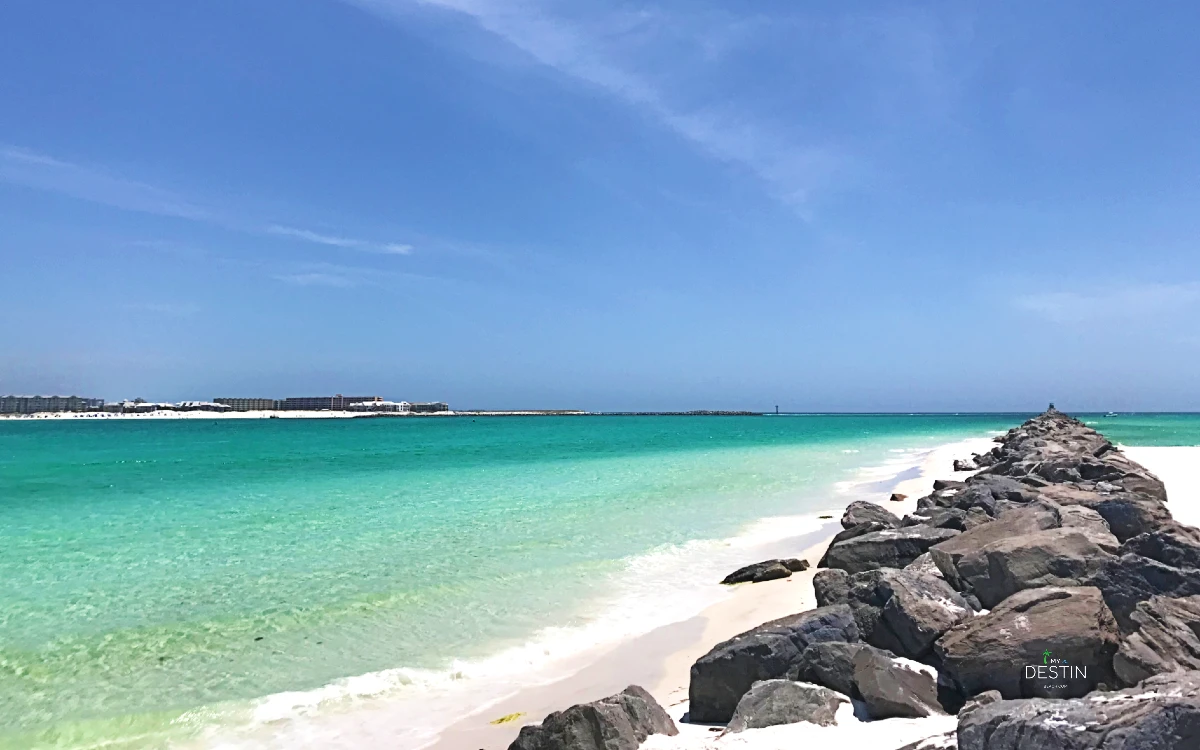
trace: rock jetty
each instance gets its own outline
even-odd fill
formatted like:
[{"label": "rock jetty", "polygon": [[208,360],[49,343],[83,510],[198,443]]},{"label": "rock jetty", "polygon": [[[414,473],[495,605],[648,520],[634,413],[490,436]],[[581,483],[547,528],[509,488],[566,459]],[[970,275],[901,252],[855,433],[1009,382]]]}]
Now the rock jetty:
[{"label": "rock jetty", "polygon": [[[958,730],[911,745],[966,750],[1200,750],[1200,531],[1172,520],[1163,483],[1090,427],[1052,408],[998,438],[992,450],[960,459],[955,469],[976,472],[962,481],[938,480],[913,514],[900,518],[879,505],[857,502],[848,507],[813,579],[818,608],[764,624],[715,646],[691,667],[688,722],[730,724],[727,732],[801,721],[828,724],[841,701],[854,700],[858,715],[870,720],[957,713]],[[789,561],[768,561],[733,573],[725,582],[765,580],[790,574]],[[511,750],[591,748],[594,744],[534,744],[536,730],[526,728]],[[667,730],[661,719],[634,733]],[[543,725],[559,726],[572,708]]]}]

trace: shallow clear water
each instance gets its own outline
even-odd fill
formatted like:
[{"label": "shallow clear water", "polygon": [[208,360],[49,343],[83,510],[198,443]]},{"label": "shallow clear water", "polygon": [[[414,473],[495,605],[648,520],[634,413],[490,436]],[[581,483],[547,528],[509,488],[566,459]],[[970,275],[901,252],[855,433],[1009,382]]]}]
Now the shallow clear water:
[{"label": "shallow clear water", "polygon": [[[396,668],[452,675],[456,665],[516,647],[544,628],[585,624],[599,616],[632,564],[651,565],[696,540],[729,538],[763,517],[792,516],[837,505],[834,487],[899,453],[1006,429],[1022,421],[1020,415],[915,416],[671,417],[570,417],[330,420],[211,420],[0,423],[0,747],[156,747],[227,719],[254,699],[285,691],[311,691],[340,678]],[[1096,419],[1117,442],[1200,441],[1200,419],[1193,416]]]}]

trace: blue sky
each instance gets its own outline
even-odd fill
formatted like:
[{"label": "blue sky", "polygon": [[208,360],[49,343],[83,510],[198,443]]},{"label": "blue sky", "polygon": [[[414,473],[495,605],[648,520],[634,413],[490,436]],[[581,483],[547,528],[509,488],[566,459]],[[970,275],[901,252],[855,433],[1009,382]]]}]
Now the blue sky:
[{"label": "blue sky", "polygon": [[1039,408],[1200,410],[1200,179],[1199,7],[1188,3],[1039,3],[553,2],[549,0],[209,0],[199,2],[5,2],[0,16],[0,322],[9,336],[0,351],[0,390],[164,399],[361,392],[487,408],[772,408],[803,410],[994,410]]}]

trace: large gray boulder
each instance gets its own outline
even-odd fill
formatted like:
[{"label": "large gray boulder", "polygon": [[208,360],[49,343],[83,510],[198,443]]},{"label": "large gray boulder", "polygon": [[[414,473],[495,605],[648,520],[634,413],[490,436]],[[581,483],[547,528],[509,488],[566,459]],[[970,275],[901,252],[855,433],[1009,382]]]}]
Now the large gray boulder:
[{"label": "large gray boulder", "polygon": [[989,690],[997,690],[1006,698],[1035,697],[1077,697],[1091,692],[1099,684],[1114,685],[1116,679],[1111,665],[1120,641],[1119,629],[1099,590],[1089,587],[1048,587],[1017,592],[988,613],[959,623],[936,642],[935,651],[941,660],[943,674],[954,683],[965,698]]},{"label": "large gray boulder", "polygon": [[1159,595],[1175,598],[1200,595],[1200,570],[1189,568],[1176,568],[1142,556],[1128,553],[1110,559],[1089,583],[1102,591],[1106,602],[1124,632],[1132,632],[1138,628],[1131,616],[1138,603]]},{"label": "large gray boulder", "polygon": [[942,572],[947,581],[958,590],[967,590],[971,587],[958,574],[958,565],[963,556],[975,553],[990,544],[1057,527],[1059,523],[1058,514],[1050,509],[1038,506],[1009,512],[1001,518],[957,535],[930,548],[929,552],[934,562]]},{"label": "large gray boulder", "polygon": [[893,528],[886,524],[872,521],[862,523],[846,528],[839,532],[831,539],[830,544],[822,558],[818,562],[818,568],[829,568],[828,562],[830,557],[830,551],[839,544],[848,540],[871,533]]},{"label": "large gray boulder", "polygon": [[882,568],[903,568],[932,547],[960,534],[958,530],[934,528],[922,525],[896,529],[887,529],[870,533],[831,545],[822,561],[825,567],[842,569],[855,573]]},{"label": "large gray boulder", "polygon": [[822,726],[834,725],[836,712],[841,705],[849,702],[849,698],[825,687],[782,679],[756,682],[738,703],[733,716],[727,727],[727,732],[733,733],[755,728],[804,722],[808,722]]},{"label": "large gray boulder", "polygon": [[850,581],[850,574],[843,570],[835,568],[828,568],[816,571],[813,578],[813,583],[815,598],[818,607],[823,607],[835,604],[842,604],[848,601]]},{"label": "large gray boulder", "polygon": [[904,718],[916,718],[944,713],[938,701],[937,679],[933,668],[903,659],[891,659],[873,649],[862,649],[854,656],[854,681],[858,696],[863,703],[871,719]]},{"label": "large gray boulder", "polygon": [[1153,676],[1135,688],[1069,700],[1034,699],[1001,701],[980,707],[960,718],[957,736],[958,750],[1195,750],[1200,747],[1200,672],[1191,671]]},{"label": "large gray boulder", "polygon": [[854,642],[859,640],[859,632],[850,608],[842,604],[817,609],[769,622],[719,644],[694,663],[691,669],[689,688],[689,712],[691,721],[703,723],[723,723],[729,721],[740,699],[756,681],[783,678],[809,644],[828,641]]},{"label": "large gray boulder", "polygon": [[1118,553],[1121,544],[1112,533],[1107,521],[1095,510],[1079,505],[1072,506],[1059,506],[1058,511],[1061,528],[1070,528],[1085,534],[1092,542],[1102,549],[1112,554]]},{"label": "large gray boulder", "polygon": [[859,652],[863,650],[879,651],[881,658],[894,658],[893,654],[883,651],[864,643],[824,642],[809,645],[802,653],[799,659],[788,672],[788,679],[821,685],[837,692],[857,699],[861,698],[857,690],[854,675],[854,661]]},{"label": "large gray boulder", "polygon": [[1143,556],[1173,567],[1182,568],[1200,568],[1200,530],[1174,522],[1163,527],[1134,537],[1124,543],[1122,551]]},{"label": "large gray boulder", "polygon": [[901,519],[880,505],[865,501],[854,501],[848,505],[841,519],[842,529],[848,529],[864,523],[879,523],[890,528],[895,528],[901,526]]},{"label": "large gray boulder", "polygon": [[957,623],[973,615],[969,604],[941,578],[912,571],[888,568],[858,573],[851,577],[848,602],[852,609],[863,641],[901,656],[917,659],[928,657],[935,640]]},{"label": "large gray boulder", "polygon": [[522,728],[516,740],[510,744],[509,750],[636,750],[650,734],[677,735],[678,730],[669,716],[647,691],[632,684],[620,693],[594,702],[576,705],[562,711],[549,714],[540,725],[530,725]]},{"label": "large gray boulder", "polygon": [[1063,506],[1080,505],[1096,511],[1108,524],[1112,532],[1121,543],[1133,537],[1173,524],[1171,515],[1162,499],[1143,494],[1127,491],[1123,488],[1105,483],[1111,490],[1084,487],[1074,484],[1050,485],[1039,489],[1039,496]]},{"label": "large gray boulder", "polygon": [[1054,528],[997,540],[961,557],[958,561],[956,572],[964,587],[974,592],[985,608],[991,608],[1018,591],[1047,586],[1082,586],[1099,572],[1111,556],[1080,531],[1072,528]]},{"label": "large gray boulder", "polygon": [[1131,617],[1138,630],[1126,637],[1114,659],[1114,669],[1119,679],[1126,685],[1133,685],[1153,675],[1175,671],[1200,669],[1200,596],[1177,598],[1157,596],[1138,604]]}]

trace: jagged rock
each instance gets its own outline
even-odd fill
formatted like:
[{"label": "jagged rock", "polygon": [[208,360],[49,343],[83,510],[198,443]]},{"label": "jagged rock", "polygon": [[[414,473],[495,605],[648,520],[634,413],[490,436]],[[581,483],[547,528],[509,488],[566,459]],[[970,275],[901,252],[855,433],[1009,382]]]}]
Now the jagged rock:
[{"label": "jagged rock", "polygon": [[1120,543],[1112,533],[1108,524],[1098,512],[1090,508],[1079,505],[1059,506],[1058,511],[1061,528],[1074,529],[1083,533],[1096,545],[1110,554],[1116,554],[1120,548]]},{"label": "jagged rock", "polygon": [[1194,750],[1200,746],[1200,672],[1179,672],[1151,677],[1137,687],[1070,700],[1035,699],[1002,701],[981,707],[960,719],[957,738],[958,750]]},{"label": "jagged rock", "polygon": [[1200,529],[1173,522],[1163,527],[1134,537],[1124,543],[1122,551],[1140,555],[1177,568],[1200,568]]},{"label": "jagged rock", "polygon": [[818,563],[818,567],[823,568],[828,567],[829,553],[835,546],[845,541],[874,532],[881,531],[892,528],[884,523],[876,522],[865,522],[845,529],[837,533],[832,539],[826,552]]},{"label": "jagged rock", "polygon": [[1110,530],[1121,543],[1131,538],[1172,524],[1172,518],[1164,502],[1149,495],[1129,492],[1112,485],[1116,491],[1110,492],[1088,489],[1072,484],[1047,485],[1039,490],[1039,495],[1062,506],[1079,505],[1095,510],[1108,523]]},{"label": "jagged rock", "polygon": [[917,558],[903,569],[909,571],[923,575],[928,575],[944,579],[942,572],[937,566],[929,552],[926,552]]},{"label": "jagged rock", "polygon": [[889,528],[896,528],[900,526],[901,522],[899,518],[881,506],[874,503],[863,501],[855,501],[848,506],[841,519],[842,529],[848,529],[864,523],[879,523]]},{"label": "jagged rock", "polygon": [[975,471],[980,468],[973,459],[955,459],[952,464],[952,468],[954,472]]},{"label": "jagged rock", "polygon": [[1114,659],[1114,670],[1124,685],[1133,685],[1155,674],[1175,671],[1200,669],[1200,596],[1177,598],[1156,596],[1139,603],[1130,617],[1138,629],[1125,639]]},{"label": "jagged rock", "polygon": [[738,703],[726,731],[732,734],[749,729],[803,722],[809,722],[822,726],[829,726],[836,723],[835,715],[839,706],[848,702],[848,698],[825,687],[782,679],[756,682]]},{"label": "jagged rock", "polygon": [[1111,556],[1091,541],[1084,533],[1071,528],[1054,528],[994,541],[971,553],[961,556],[957,565],[958,578],[977,596],[984,608],[991,608],[1018,591],[1046,586],[1082,586],[1100,571]]},{"label": "jagged rock", "polygon": [[850,583],[850,574],[844,570],[833,568],[828,568],[816,572],[813,578],[813,584],[816,602],[818,607],[823,607],[835,604],[842,604],[847,603]]},{"label": "jagged rock", "polygon": [[808,568],[807,561],[795,559],[773,559],[743,567],[728,575],[721,583],[726,585],[750,582],[761,582],[789,577],[794,572],[802,571]]},{"label": "jagged rock", "polygon": [[906,527],[924,524],[938,528],[950,528],[965,531],[967,527],[966,525],[967,511],[955,508],[930,508],[916,510],[914,515],[906,515],[902,520],[902,526]]},{"label": "jagged rock", "polygon": [[901,656],[920,660],[928,655],[935,640],[957,623],[973,615],[966,601],[940,578],[905,570],[881,569],[857,574],[851,577],[848,602],[854,614],[863,641]]},{"label": "jagged rock", "polygon": [[1138,627],[1131,617],[1138,603],[1157,595],[1179,598],[1200,595],[1200,570],[1185,568],[1175,568],[1142,556],[1127,553],[1117,557],[1110,558],[1102,569],[1088,583],[1100,589],[1108,606],[1124,632],[1133,632]]},{"label": "jagged rock", "polygon": [[[787,676],[789,679],[821,685],[856,699],[860,698],[854,679],[854,660],[860,650],[866,649],[875,651],[875,647],[862,643],[823,642],[809,645],[790,669]],[[880,656],[886,658],[894,658],[893,654],[880,650]]]},{"label": "jagged rock", "polygon": [[905,528],[877,531],[831,545],[822,562],[826,567],[843,569],[853,573],[886,567],[901,568],[910,563],[934,545],[945,541],[959,534],[958,530],[934,528],[927,526],[914,526]]},{"label": "jagged rock", "polygon": [[950,584],[960,591],[970,588],[958,574],[958,564],[964,555],[972,554],[992,543],[1056,527],[1058,523],[1058,514],[1043,507],[1030,507],[1006,513],[999,519],[972,529],[931,547],[929,551],[933,560]]},{"label": "jagged rock", "polygon": [[[942,662],[942,672],[957,685],[962,695],[969,697],[986,690],[997,690],[1006,698],[1042,696],[1075,697],[1091,692],[1098,684],[1115,685],[1112,660],[1119,644],[1118,628],[1099,591],[1091,587],[1048,587],[1017,592],[987,614],[964,620],[936,641],[935,650]],[[1084,676],[1072,669],[1068,679],[1056,680],[1045,671],[1040,677],[1036,667],[1062,666],[1052,658],[1072,667],[1087,668]]]},{"label": "jagged rock", "polygon": [[620,693],[594,702],[576,705],[562,711],[549,714],[540,725],[530,725],[522,728],[516,740],[509,745],[509,750],[636,750],[650,734],[675,735],[679,732],[670,717],[648,692],[636,685],[631,685]]},{"label": "jagged rock", "polygon": [[861,700],[865,705],[868,715],[874,720],[898,717],[914,718],[928,716],[943,712],[938,701],[936,675],[933,669],[925,665],[903,659],[890,659],[876,651],[863,649],[854,656],[854,683]]},{"label": "jagged rock", "polygon": [[902,502],[907,499],[907,495],[900,493],[892,493],[889,498],[889,502]]},{"label": "jagged rock", "polygon": [[719,644],[694,663],[691,669],[689,691],[691,721],[702,722],[728,722],[740,699],[757,681],[784,677],[806,647],[812,643],[831,641],[854,642],[859,640],[859,633],[850,608],[842,604],[820,608],[766,623]]},{"label": "jagged rock", "polygon": [[940,479],[934,479],[933,486],[934,491],[959,490],[966,487],[966,483],[961,481]]}]

